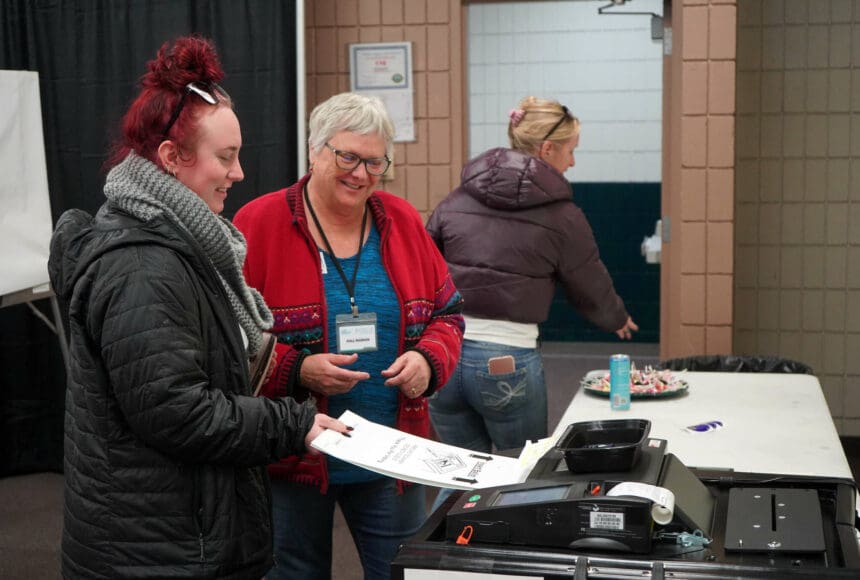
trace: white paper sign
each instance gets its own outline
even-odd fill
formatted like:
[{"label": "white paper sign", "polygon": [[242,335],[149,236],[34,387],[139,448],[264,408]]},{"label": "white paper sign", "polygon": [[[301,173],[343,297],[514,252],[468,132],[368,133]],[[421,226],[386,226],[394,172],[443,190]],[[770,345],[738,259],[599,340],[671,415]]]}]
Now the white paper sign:
[{"label": "white paper sign", "polygon": [[345,411],[339,419],[353,428],[349,437],[332,430],[326,430],[311,443],[314,448],[337,458],[381,474],[421,484],[465,490],[484,488],[523,482],[534,465],[531,452],[522,459],[479,453],[408,434],[367,420],[350,411]]},{"label": "white paper sign", "polygon": [[350,45],[350,77],[351,91],[376,96],[382,100],[395,126],[395,142],[415,141],[414,118],[414,106],[411,46],[411,42],[398,42],[396,43],[366,43]]},{"label": "white paper sign", "polygon": [[395,43],[354,44],[350,46],[353,61],[352,70],[355,79],[353,89],[360,91],[386,89],[403,89],[411,87],[411,75],[410,71],[411,55],[411,42]]},{"label": "white paper sign", "polygon": [[52,225],[42,127],[38,73],[30,71],[5,71],[0,71],[0,166],[3,170],[3,178],[0,182],[0,266],[0,295],[31,289],[48,282],[47,264]]}]

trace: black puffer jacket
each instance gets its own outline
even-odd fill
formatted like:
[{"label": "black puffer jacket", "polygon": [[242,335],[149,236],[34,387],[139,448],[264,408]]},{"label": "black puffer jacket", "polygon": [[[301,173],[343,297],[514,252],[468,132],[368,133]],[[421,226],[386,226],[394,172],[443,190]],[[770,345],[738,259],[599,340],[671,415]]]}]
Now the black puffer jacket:
[{"label": "black puffer jacket", "polygon": [[63,214],[52,239],[49,268],[54,289],[69,306],[70,360],[65,420],[65,512],[62,544],[64,577],[94,579],[145,578],[261,578],[272,565],[271,522],[266,464],[304,450],[304,437],[312,425],[315,408],[286,399],[272,400],[248,396],[248,371],[240,331],[215,271],[186,231],[162,216],[142,223],[105,205],[94,219],[78,209]]},{"label": "black puffer jacket", "polygon": [[611,332],[621,328],[628,318],[623,302],[616,293],[610,276],[600,259],[592,231],[583,213],[572,201],[571,188],[564,176],[542,160],[515,150],[495,148],[468,162],[462,171],[461,184],[438,205],[426,227],[446,260],[455,283],[464,298],[464,314],[480,318],[507,320],[524,323],[539,323],[547,319],[556,282],[562,284],[568,300],[581,315],[602,329]]}]

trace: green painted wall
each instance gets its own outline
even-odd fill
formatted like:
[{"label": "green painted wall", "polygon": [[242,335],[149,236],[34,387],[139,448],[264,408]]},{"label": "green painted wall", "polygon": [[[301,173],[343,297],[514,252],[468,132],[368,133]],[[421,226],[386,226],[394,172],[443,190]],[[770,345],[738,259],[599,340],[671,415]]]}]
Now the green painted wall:
[{"label": "green painted wall", "polygon": [[[632,339],[636,342],[659,343],[660,264],[647,264],[640,248],[644,237],[653,235],[656,221],[661,217],[661,183],[575,183],[573,200],[584,212],[593,230],[602,259],[614,281],[615,287],[640,330]],[[540,326],[541,339],[547,341],[621,342],[614,334],[602,331],[578,315],[568,304],[561,289],[557,289],[548,320]]]}]

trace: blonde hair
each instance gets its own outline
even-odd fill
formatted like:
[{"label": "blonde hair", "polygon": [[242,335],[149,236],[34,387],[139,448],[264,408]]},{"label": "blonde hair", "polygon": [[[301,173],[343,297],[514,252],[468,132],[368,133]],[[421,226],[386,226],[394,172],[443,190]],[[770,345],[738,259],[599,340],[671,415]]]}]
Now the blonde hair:
[{"label": "blonde hair", "polygon": [[508,128],[508,135],[511,148],[515,149],[528,154],[533,154],[539,149],[542,142],[546,140],[555,143],[564,143],[580,132],[580,121],[562,105],[558,101],[528,96],[521,100],[517,108],[512,110],[509,114],[510,120]]}]

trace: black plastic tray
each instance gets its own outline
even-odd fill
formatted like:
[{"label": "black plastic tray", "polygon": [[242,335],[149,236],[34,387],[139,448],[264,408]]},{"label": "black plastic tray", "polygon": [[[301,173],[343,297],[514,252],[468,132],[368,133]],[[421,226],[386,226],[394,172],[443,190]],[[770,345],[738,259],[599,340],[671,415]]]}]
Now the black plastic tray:
[{"label": "black plastic tray", "polygon": [[643,419],[619,419],[582,422],[570,424],[559,439],[556,448],[562,451],[568,470],[573,473],[587,473],[630,470],[638,460],[641,448],[650,432],[651,421]]}]

